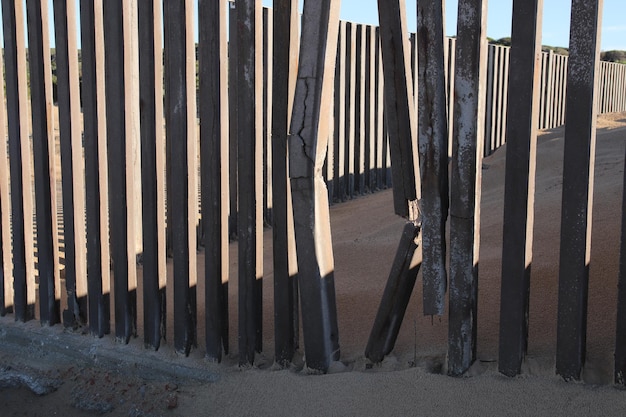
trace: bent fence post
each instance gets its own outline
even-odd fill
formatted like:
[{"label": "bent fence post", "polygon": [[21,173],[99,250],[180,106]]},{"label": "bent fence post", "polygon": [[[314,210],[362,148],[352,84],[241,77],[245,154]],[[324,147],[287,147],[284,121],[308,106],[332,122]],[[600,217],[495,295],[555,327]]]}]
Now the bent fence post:
[{"label": "bent fence post", "polygon": [[298,266],[298,275],[301,297],[303,329],[307,367],[326,373],[332,361],[339,359],[339,343],[334,281],[334,262],[331,241],[328,195],[322,172],[330,130],[329,109],[332,103],[339,18],[339,0],[324,0],[317,2],[305,2],[304,6],[299,65],[289,139],[289,166],[293,203]]}]

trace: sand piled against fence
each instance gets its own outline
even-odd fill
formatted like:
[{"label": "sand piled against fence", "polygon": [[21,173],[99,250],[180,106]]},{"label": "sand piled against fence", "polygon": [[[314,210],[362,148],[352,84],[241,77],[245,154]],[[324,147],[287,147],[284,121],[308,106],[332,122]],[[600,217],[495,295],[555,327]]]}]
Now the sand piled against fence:
[{"label": "sand piled against fence", "polygon": [[[303,358],[298,356],[292,369],[280,370],[273,366],[273,298],[271,230],[264,232],[264,353],[258,356],[255,369],[240,370],[237,366],[237,243],[230,246],[230,353],[220,365],[203,362],[204,316],[199,314],[199,347],[187,358],[177,356],[167,343],[157,352],[144,351],[141,335],[127,346],[114,345],[111,338],[95,339],[78,335],[60,335],[60,326],[39,329],[65,353],[63,362],[42,344],[31,342],[16,355],[0,350],[0,362],[18,370],[43,363],[44,374],[64,379],[58,391],[39,398],[24,389],[7,391],[0,388],[1,415],[82,415],[73,402],[105,399],[115,406],[109,416],[147,415],[214,416],[370,416],[386,415],[527,416],[623,416],[626,409],[626,391],[611,386],[615,335],[615,315],[626,132],[626,113],[603,116],[599,119],[589,297],[588,351],[583,383],[565,383],[554,374],[555,355],[563,142],[563,128],[542,133],[538,141],[534,242],[531,278],[529,347],[522,375],[511,379],[497,373],[505,147],[483,161],[483,180],[478,327],[478,360],[465,379],[444,376],[447,344],[447,317],[422,317],[421,282],[418,281],[394,351],[379,366],[366,363],[364,350],[404,223],[393,213],[390,189],[331,207],[331,214],[342,363],[334,364],[329,375],[308,375],[302,370]],[[170,369],[184,375],[188,366],[217,377],[217,382],[199,384],[185,377],[173,384],[156,379],[141,380],[146,367],[167,380],[173,378],[158,369]],[[85,365],[71,351],[86,353],[96,365]],[[30,337],[32,323],[11,325]],[[198,281],[199,312],[204,311],[202,279]],[[103,364],[103,357],[119,361],[118,367]],[[164,367],[141,365],[142,361],[163,363]],[[203,274],[203,256],[199,253],[199,274]]]},{"label": "sand piled against fence", "polygon": [[[385,191],[331,207],[331,213],[342,364],[335,367],[336,374],[310,378],[292,370],[270,371],[273,347],[271,250],[265,253],[264,353],[259,362],[259,370],[235,371],[236,339],[231,337],[234,348],[231,371],[225,373],[223,380],[210,389],[206,406],[220,415],[516,415],[621,415],[626,408],[626,393],[606,385],[612,381],[616,299],[626,128],[626,113],[599,117],[595,182],[594,215],[590,274],[587,364],[584,373],[585,385],[563,382],[553,374],[555,357],[563,144],[563,128],[543,132],[538,139],[538,149],[533,258],[531,273],[530,320],[528,356],[522,377],[510,379],[497,373],[505,148],[484,159],[483,172],[478,329],[478,361],[471,371],[472,379],[456,379],[436,374],[444,368],[447,339],[447,317],[424,317],[421,313],[421,281],[417,284],[394,351],[382,364],[369,368],[364,358],[364,350],[401,233],[404,221],[393,214],[391,190]],[[236,335],[236,247],[231,247],[231,335]],[[271,232],[265,232],[266,249],[271,247]]]}]

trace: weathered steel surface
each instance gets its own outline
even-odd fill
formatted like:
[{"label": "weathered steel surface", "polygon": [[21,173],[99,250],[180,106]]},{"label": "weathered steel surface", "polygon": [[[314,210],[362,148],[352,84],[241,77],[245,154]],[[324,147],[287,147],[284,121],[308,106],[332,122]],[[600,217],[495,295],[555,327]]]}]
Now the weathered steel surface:
[{"label": "weathered steel surface", "polygon": [[354,148],[354,190],[355,194],[364,194],[365,190],[365,119],[366,121],[365,109],[365,29],[364,25],[360,24],[355,26],[355,55],[355,105],[355,123],[354,127],[355,131]]},{"label": "weathered steel surface", "polygon": [[20,322],[34,318],[35,310],[36,289],[34,269],[32,214],[32,189],[31,180],[32,170],[30,154],[30,142],[28,128],[27,74],[26,51],[24,36],[24,24],[25,20],[23,3],[10,0],[2,1],[2,9],[7,109],[11,207],[12,231],[14,307],[15,319]]},{"label": "weathered steel surface", "polygon": [[52,132],[52,91],[50,58],[48,54],[49,47],[47,21],[48,23],[47,3],[43,4],[39,1],[30,0],[26,2],[27,14],[27,24],[29,48],[29,73],[31,105],[35,193],[37,266],[39,283],[40,322],[44,325],[53,325],[60,321],[60,292],[57,298],[57,292],[60,288],[59,284],[58,255],[58,244],[53,238],[56,234],[56,206],[52,188],[54,184],[54,144]]},{"label": "weathered steel surface", "polygon": [[81,110],[79,87],[79,74],[77,45],[76,8],[75,3],[64,0],[55,0],[54,5],[57,75],[57,91],[59,114],[59,127],[61,151],[61,166],[63,189],[63,206],[65,277],[67,296],[67,310],[63,312],[63,321],[66,328],[85,323],[87,316],[85,202],[84,163],[81,152],[75,151],[82,148],[81,126],[78,122]]},{"label": "weathered steel surface", "polygon": [[308,2],[304,4],[301,48],[289,140],[289,170],[293,198],[295,230],[302,311],[302,318],[307,367],[326,373],[331,361],[339,359],[338,329],[334,282],[334,262],[332,248],[327,190],[321,172],[323,167],[330,128],[329,109],[332,102],[339,20],[339,0],[325,0],[317,2]]},{"label": "weathered steel surface", "polygon": [[110,215],[110,242],[113,265],[115,317],[115,334],[118,341],[126,344],[136,332],[136,275],[134,209],[134,195],[131,153],[132,139],[129,129],[131,106],[129,102],[130,95],[129,58],[130,38],[128,32],[128,5],[120,0],[104,1],[104,30],[105,58],[107,155],[108,159]]},{"label": "weathered steel surface", "polygon": [[[10,213],[9,172],[9,168],[8,164],[1,164],[0,167],[0,317],[12,311],[13,299],[13,288],[10,284],[10,278],[12,273],[11,250],[11,231]],[[0,134],[5,138],[7,124],[5,107],[0,105]],[[7,161],[8,159],[6,141],[0,144],[0,160]],[[0,89],[0,102],[5,103],[5,88]],[[0,55],[0,68],[4,68],[4,59]]]},{"label": "weathered steel surface", "polygon": [[274,309],[275,333],[275,362],[284,365],[291,361],[298,345],[299,327],[299,319],[297,265],[291,197],[288,174],[288,159],[287,146],[289,118],[291,114],[296,77],[296,66],[298,47],[298,2],[294,0],[274,1],[273,54],[273,96],[272,119],[272,150],[273,222]]},{"label": "weathered steel surface", "polygon": [[238,83],[238,69],[239,71],[238,56],[237,21],[237,10],[234,2],[229,2],[229,31],[228,54],[228,69],[229,119],[229,151],[229,228],[229,238],[236,239],[238,231],[238,155],[238,143],[237,139],[238,119],[237,97]]},{"label": "weathered steel surface", "polygon": [[365,351],[365,356],[373,362],[381,362],[385,356],[393,350],[415,283],[420,266],[419,262],[413,263],[415,252],[418,246],[418,236],[421,229],[412,223],[407,223],[404,228],[383,295]]},{"label": "weathered steel surface", "polygon": [[165,139],[162,128],[163,112],[163,102],[162,98],[163,87],[161,17],[161,3],[154,0],[138,0],[140,95],[141,104],[140,114],[142,189],[143,270],[144,345],[153,349],[159,349],[161,339],[165,337],[165,319],[166,311],[165,292],[166,270],[165,235],[165,186],[164,181],[165,157],[164,153]]},{"label": "weathered steel surface", "polygon": [[410,217],[408,201],[418,200],[420,194],[419,177],[416,160],[416,143],[417,134],[415,129],[416,111],[413,99],[413,84],[409,60],[410,56],[405,6],[405,0],[385,1],[378,0],[378,6],[380,25],[380,39],[383,62],[385,113],[386,129],[389,136],[389,151],[391,156],[392,164],[394,207],[395,213],[403,217]]},{"label": "weathered steel surface", "polygon": [[347,22],[341,20],[338,35],[337,55],[335,67],[335,95],[333,103],[334,107],[334,152],[333,167],[335,176],[332,188],[333,194],[333,201],[339,202],[345,199],[345,171],[346,161],[345,157],[346,135],[346,94],[345,94],[347,78],[345,69],[346,61],[346,30]]},{"label": "weathered steel surface", "polygon": [[87,238],[87,264],[89,327],[92,334],[101,337],[110,331],[110,280],[108,234],[108,194],[107,185],[106,142],[104,96],[104,58],[102,0],[92,1],[86,0],[80,2],[81,31],[82,72],[83,76],[82,91],[84,125],[85,169],[86,226]]},{"label": "weathered steel surface", "polygon": [[507,143],[504,208],[502,271],[500,326],[499,371],[509,377],[520,373],[527,346],[528,326],[528,305],[531,261],[532,261],[532,235],[534,219],[534,201],[537,130],[541,47],[541,20],[543,0],[526,1],[514,0],[513,7],[511,60],[509,75],[510,85],[508,105],[506,139]]},{"label": "weathered steel surface", "polygon": [[448,344],[448,375],[459,376],[466,372],[476,358],[477,327],[478,264],[480,236],[480,213],[481,173],[484,137],[486,51],[487,47],[486,34],[487,0],[460,0],[459,5],[456,50],[456,70],[454,76],[454,109],[453,148],[451,165],[450,228],[450,278]]},{"label": "weathered steel surface", "polygon": [[199,99],[202,202],[202,215],[205,231],[205,309],[206,331],[206,355],[210,360],[221,361],[223,351],[228,352],[228,313],[227,309],[228,293],[228,156],[228,92],[227,88],[228,64],[226,34],[227,2],[202,0],[198,4],[199,23],[200,31],[199,35],[200,101]]},{"label": "weathered steel surface", "polygon": [[237,49],[238,59],[237,106],[238,118],[237,131],[238,153],[238,179],[239,191],[238,195],[239,211],[238,221],[239,259],[239,365],[250,365],[254,363],[255,351],[261,352],[262,294],[262,123],[262,92],[261,88],[262,74],[262,31],[262,8],[260,0],[245,0],[237,3]]},{"label": "weathered steel surface", "polygon": [[422,232],[423,274],[423,310],[425,315],[442,315],[444,311],[446,286],[447,286],[445,229],[448,213],[448,143],[444,61],[443,1],[423,1],[418,1],[417,16],[418,82],[418,132],[421,180],[421,208],[423,216]]},{"label": "weathered steel surface", "polygon": [[171,182],[168,187],[171,202],[169,214],[171,213],[173,264],[174,310],[174,346],[177,351],[186,355],[196,343],[196,289],[194,283],[196,276],[196,231],[197,211],[196,184],[194,180],[196,174],[195,129],[196,120],[195,97],[195,66],[193,57],[195,53],[190,45],[192,21],[193,17],[192,4],[188,1],[166,2],[164,6],[165,70],[166,87],[165,92],[166,138],[171,152],[170,161]]},{"label": "weathered steel surface", "polygon": [[366,69],[365,92],[366,96],[365,107],[365,155],[365,177],[366,191],[373,192],[377,189],[376,176],[376,115],[375,111],[376,107],[376,69],[377,69],[375,52],[376,48],[375,42],[376,38],[375,26],[366,26],[366,52],[365,61]]},{"label": "weathered steel surface", "polygon": [[626,169],[624,172],[624,186],[622,210],[621,248],[620,257],[618,285],[618,298],[616,328],[615,357],[615,384],[626,385]]},{"label": "weathered steel surface", "polygon": [[563,187],[559,279],[556,372],[566,380],[579,379],[585,360],[586,343],[588,286],[591,245],[591,230],[596,138],[596,85],[599,61],[602,0],[573,0],[570,36],[570,51],[568,69],[567,98],[567,109],[564,143]]},{"label": "weathered steel surface", "polygon": [[356,75],[356,24],[347,21],[345,28],[346,28],[345,61],[345,117],[345,143],[344,182],[346,187],[344,193],[344,200],[354,198],[355,153],[356,121]]}]

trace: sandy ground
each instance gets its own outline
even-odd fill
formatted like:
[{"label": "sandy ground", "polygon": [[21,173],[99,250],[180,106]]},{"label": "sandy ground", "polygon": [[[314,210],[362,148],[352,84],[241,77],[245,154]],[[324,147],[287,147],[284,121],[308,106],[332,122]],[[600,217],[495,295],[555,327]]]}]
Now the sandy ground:
[{"label": "sandy ground", "polygon": [[[291,369],[277,370],[273,365],[271,230],[265,232],[264,281],[264,353],[258,356],[256,368],[241,371],[237,366],[237,325],[236,244],[231,244],[230,321],[230,344],[234,349],[221,365],[204,362],[202,345],[187,358],[178,358],[167,345],[157,353],[143,351],[140,337],[127,346],[116,346],[110,338],[98,339],[77,335],[63,335],[60,326],[41,330],[37,323],[15,324],[8,316],[0,320],[0,385],[23,386],[19,388],[0,388],[0,409],[3,416],[90,415],[103,411],[115,416],[143,416],[338,415],[552,415],[573,416],[594,415],[617,416],[626,415],[626,392],[612,385],[617,279],[626,138],[626,113],[601,116],[599,120],[595,176],[594,213],[589,292],[588,352],[582,383],[566,383],[554,375],[563,145],[563,128],[541,133],[538,150],[528,356],[521,376],[508,379],[497,372],[505,147],[484,160],[483,169],[478,329],[478,360],[465,379],[442,376],[447,348],[447,317],[422,317],[421,285],[418,281],[394,350],[380,365],[368,366],[363,353],[401,233],[404,221],[393,214],[390,189],[331,207],[331,214],[342,363],[334,365],[329,375],[315,376],[304,374],[300,355]],[[53,392],[38,397],[26,388],[30,377]],[[199,253],[199,273],[202,269],[202,257]],[[16,342],[14,335],[25,335]]]}]

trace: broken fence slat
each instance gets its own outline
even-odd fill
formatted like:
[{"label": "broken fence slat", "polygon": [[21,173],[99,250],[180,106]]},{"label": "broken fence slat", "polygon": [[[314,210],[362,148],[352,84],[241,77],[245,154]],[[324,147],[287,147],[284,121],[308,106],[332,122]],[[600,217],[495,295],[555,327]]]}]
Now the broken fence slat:
[{"label": "broken fence slat", "polygon": [[410,216],[408,202],[419,199],[419,172],[415,163],[415,148],[416,138],[415,125],[416,111],[412,94],[413,88],[409,60],[410,56],[405,6],[405,0],[385,1],[378,0],[378,6],[380,25],[380,37],[383,65],[385,108],[385,117],[387,130],[389,137],[389,148],[392,162],[393,192],[395,213],[403,217]]},{"label": "broken fence slat", "polygon": [[381,362],[385,356],[391,352],[395,344],[416,280],[420,265],[411,267],[415,252],[418,246],[416,242],[420,229],[412,223],[407,223],[403,230],[390,273],[365,351],[365,356],[373,362]]}]

